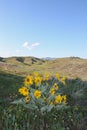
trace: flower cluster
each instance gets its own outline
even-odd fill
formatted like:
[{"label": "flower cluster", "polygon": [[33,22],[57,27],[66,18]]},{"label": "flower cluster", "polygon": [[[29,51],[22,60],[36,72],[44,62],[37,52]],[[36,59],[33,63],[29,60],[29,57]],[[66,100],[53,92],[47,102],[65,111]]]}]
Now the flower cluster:
[{"label": "flower cluster", "polygon": [[33,74],[29,75],[26,77],[25,76],[24,82],[24,86],[20,88],[19,87],[19,91],[18,89],[19,93],[23,95],[25,100],[24,99],[25,103],[31,104],[35,104],[37,107],[38,102],[37,104],[38,101],[41,106],[42,107],[46,105],[50,105],[57,106],[58,104],[62,105],[60,104],[66,104],[66,101],[67,99],[65,94],[61,93],[61,91],[59,91],[61,87],[61,84],[64,88],[66,78],[64,77],[60,77],[60,75],[58,73],[54,76],[50,76],[50,74],[46,73],[43,75],[38,74],[40,73],[34,72]]}]

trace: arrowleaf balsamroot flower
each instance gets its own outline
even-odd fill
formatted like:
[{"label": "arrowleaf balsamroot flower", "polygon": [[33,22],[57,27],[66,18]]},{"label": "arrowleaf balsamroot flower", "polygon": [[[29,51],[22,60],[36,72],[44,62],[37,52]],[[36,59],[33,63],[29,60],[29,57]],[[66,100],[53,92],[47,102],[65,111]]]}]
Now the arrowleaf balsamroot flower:
[{"label": "arrowleaf balsamroot flower", "polygon": [[[31,118],[30,122],[28,123],[31,123],[29,129],[33,129],[35,130],[37,126],[37,129],[44,129],[44,126],[47,126],[46,129],[49,127],[50,128],[52,124],[50,124],[55,116],[54,123],[58,123],[57,122],[59,116],[58,113],[60,113],[61,108],[67,108],[67,97],[68,96],[64,95],[64,90],[65,88],[63,87],[65,83],[66,78],[64,77],[60,77],[60,76],[57,72],[55,76],[54,74],[53,76],[48,73],[46,73],[43,75],[36,72],[34,72],[34,73],[27,76],[24,80],[24,86],[18,89],[19,93],[23,95],[23,97],[17,101],[13,102],[16,104],[22,105],[26,108],[28,108],[30,113],[29,114],[29,118]],[[40,119],[41,123],[42,124],[38,124]],[[44,120],[47,119],[45,124]],[[33,123],[34,121],[34,126],[32,125]],[[53,124],[54,126],[56,125],[54,124]],[[58,118],[57,116],[58,114]],[[51,118],[52,120],[50,120]],[[32,123],[31,121],[32,119]],[[53,130],[53,127],[52,128]]]},{"label": "arrowleaf balsamroot flower", "polygon": [[54,100],[55,104],[62,103],[62,96],[60,94],[55,97],[55,102]]},{"label": "arrowleaf balsamroot flower", "polygon": [[29,89],[26,87],[20,87],[22,88],[18,88],[20,89],[18,90],[20,94],[24,95],[22,96],[27,96],[29,93]]},{"label": "arrowleaf balsamroot flower", "polygon": [[60,76],[57,72],[55,76],[56,77],[59,82],[60,80]]},{"label": "arrowleaf balsamroot flower", "polygon": [[58,90],[59,87],[58,86],[56,83],[54,83],[53,88],[56,90]]},{"label": "arrowleaf balsamroot flower", "polygon": [[49,73],[45,73],[44,76],[44,80],[49,80],[50,78],[50,74]]},{"label": "arrowleaf balsamroot flower", "polygon": [[40,90],[36,90],[34,93],[34,95],[37,99],[41,97],[41,91]]},{"label": "arrowleaf balsamroot flower", "polygon": [[27,85],[32,85],[33,83],[33,77],[31,76],[27,76],[25,79],[24,83],[27,87]]},{"label": "arrowleaf balsamroot flower", "polygon": [[38,77],[39,75],[39,73],[37,72],[33,72],[33,76]]},{"label": "arrowleaf balsamroot flower", "polygon": [[45,96],[44,99],[45,103],[47,100],[47,98]]},{"label": "arrowleaf balsamroot flower", "polygon": [[25,99],[26,102],[29,102],[30,100],[30,96],[26,96]]},{"label": "arrowleaf balsamroot flower", "polygon": [[50,94],[53,95],[55,94],[55,89],[53,88],[50,89]]},{"label": "arrowleaf balsamroot flower", "polygon": [[64,95],[63,94],[62,99],[64,102],[65,104],[67,99],[66,96],[66,95]]},{"label": "arrowleaf balsamroot flower", "polygon": [[62,78],[62,82],[65,86],[65,82],[66,78],[64,75]]},{"label": "arrowleaf balsamroot flower", "polygon": [[52,105],[54,104],[53,101],[49,101],[49,104]]},{"label": "arrowleaf balsamroot flower", "polygon": [[[62,81],[63,85],[64,84],[66,79],[65,77],[61,77],[61,80],[59,75],[58,73],[54,76],[49,75],[49,73],[45,73],[44,75],[40,75],[40,74],[36,72],[31,75],[29,75],[26,77],[25,78],[24,86],[18,89],[19,93],[23,95],[24,97],[23,103],[24,107],[26,107],[25,104],[26,102],[27,108],[28,106],[30,110],[33,106],[32,102],[33,103],[34,101],[35,108],[33,109],[37,110],[39,109],[37,109],[38,107],[41,112],[44,111],[43,108],[43,107],[47,106],[46,107],[46,112],[48,109],[49,111],[49,106],[52,105],[52,109],[55,108],[61,107],[62,103],[63,105],[67,105],[67,98],[65,94],[64,96],[61,88],[64,85],[60,86]],[[31,108],[29,107],[30,106],[31,106]],[[37,87],[38,86],[40,87]],[[36,98],[33,98],[34,97]],[[50,110],[51,112],[51,109]],[[29,104],[29,106],[28,105]]]},{"label": "arrowleaf balsamroot flower", "polygon": [[36,85],[40,85],[42,80],[42,77],[38,76],[39,77],[35,77],[35,83]]}]

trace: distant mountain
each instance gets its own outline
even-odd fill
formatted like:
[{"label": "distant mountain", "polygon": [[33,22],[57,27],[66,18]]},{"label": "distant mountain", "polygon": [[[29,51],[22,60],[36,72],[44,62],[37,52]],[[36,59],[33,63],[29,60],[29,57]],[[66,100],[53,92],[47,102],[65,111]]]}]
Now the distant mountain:
[{"label": "distant mountain", "polygon": [[4,60],[2,59],[4,58],[0,57],[0,61]]},{"label": "distant mountain", "polygon": [[41,59],[48,60],[55,60],[56,58],[49,57],[45,57]]},{"label": "distant mountain", "polygon": [[78,57],[74,57],[58,58],[54,58],[48,57],[40,59],[41,58],[31,57],[16,57],[4,58],[0,57],[0,72],[3,71],[3,72],[15,74],[20,75],[26,75],[33,72],[33,71],[37,71],[41,73],[46,72],[52,73],[52,74],[57,72],[61,75],[64,75],[68,77],[79,77],[83,79],[87,80],[87,59],[83,59]]}]

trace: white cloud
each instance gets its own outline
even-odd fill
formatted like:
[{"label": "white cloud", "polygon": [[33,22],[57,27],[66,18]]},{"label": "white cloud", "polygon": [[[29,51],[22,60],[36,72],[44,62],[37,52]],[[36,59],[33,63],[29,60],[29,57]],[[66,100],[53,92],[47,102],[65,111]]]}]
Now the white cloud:
[{"label": "white cloud", "polygon": [[39,43],[35,43],[33,44],[30,45],[34,47],[36,46],[39,46],[41,44]]},{"label": "white cloud", "polygon": [[[5,50],[0,48],[0,56],[2,57],[6,57],[17,56],[21,56],[26,55],[24,56],[29,55],[33,55],[31,53],[33,52],[29,52],[25,50],[22,48],[18,48],[15,50],[6,50],[8,49]],[[24,42],[26,43],[23,43],[22,47],[27,48],[29,50],[31,50],[40,45],[40,43],[36,42],[37,43],[29,44],[28,42]],[[4,50],[4,51],[3,52],[3,50]]]},{"label": "white cloud", "polygon": [[27,43],[26,41],[25,44],[24,42],[22,46],[24,47],[28,47],[29,45],[28,41]]},{"label": "white cloud", "polygon": [[30,44],[27,42],[25,42],[25,44],[24,42],[22,46],[30,50],[31,50],[37,46],[41,45],[39,44],[41,43],[36,43]]},{"label": "white cloud", "polygon": [[17,50],[14,52],[19,53],[21,52],[21,50]]}]

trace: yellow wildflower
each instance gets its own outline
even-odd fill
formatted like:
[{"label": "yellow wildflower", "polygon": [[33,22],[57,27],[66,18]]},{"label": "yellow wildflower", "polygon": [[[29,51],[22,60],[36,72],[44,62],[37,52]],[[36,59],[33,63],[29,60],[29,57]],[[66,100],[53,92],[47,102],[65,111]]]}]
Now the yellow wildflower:
[{"label": "yellow wildflower", "polygon": [[37,99],[41,97],[41,91],[40,90],[36,90],[34,93],[34,95]]},{"label": "yellow wildflower", "polygon": [[29,89],[26,87],[21,87],[23,88],[19,88],[19,90],[18,90],[20,94],[25,95],[23,96],[27,96],[29,93]]},{"label": "yellow wildflower", "polygon": [[49,101],[49,104],[52,105],[53,105],[53,101]]},{"label": "yellow wildflower", "polygon": [[55,76],[58,80],[59,82],[60,80],[60,76],[57,72]]},{"label": "yellow wildflower", "polygon": [[36,77],[40,76],[39,75],[39,73],[37,72],[33,72],[33,75]]},{"label": "yellow wildflower", "polygon": [[66,78],[64,75],[62,78],[62,82],[65,86],[65,82]]},{"label": "yellow wildflower", "polygon": [[30,100],[30,96],[26,96],[25,99],[26,102],[29,102]]},{"label": "yellow wildflower", "polygon": [[19,88],[18,92],[21,94],[23,93],[23,88]]},{"label": "yellow wildflower", "polygon": [[55,90],[56,89],[52,88],[50,90],[51,95],[54,95],[55,94]]},{"label": "yellow wildflower", "polygon": [[35,77],[35,84],[37,85],[41,84],[42,79],[39,75],[38,77]]},{"label": "yellow wildflower", "polygon": [[44,97],[44,101],[48,100],[46,99],[48,98]]},{"label": "yellow wildflower", "polygon": [[50,78],[50,74],[49,73],[45,73],[44,76],[44,80],[49,80]]},{"label": "yellow wildflower", "polygon": [[28,76],[25,78],[25,82],[24,82],[26,86],[28,85],[32,85],[33,83],[33,77],[32,76]]},{"label": "yellow wildflower", "polygon": [[55,90],[58,90],[59,87],[58,86],[55,82],[53,86]]},{"label": "yellow wildflower", "polygon": [[55,99],[55,104],[62,103],[62,96],[60,94],[56,96]]},{"label": "yellow wildflower", "polygon": [[64,102],[65,104],[67,99],[66,96],[66,95],[64,95],[63,94],[62,99]]}]

